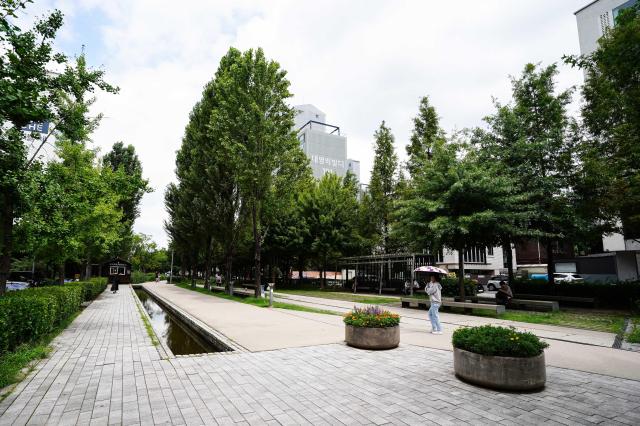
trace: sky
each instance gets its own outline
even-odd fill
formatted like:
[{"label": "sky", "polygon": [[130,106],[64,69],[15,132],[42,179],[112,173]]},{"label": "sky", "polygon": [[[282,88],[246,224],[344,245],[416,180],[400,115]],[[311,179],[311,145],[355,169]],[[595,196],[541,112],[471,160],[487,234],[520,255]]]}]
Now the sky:
[{"label": "sky", "polygon": [[192,106],[200,99],[203,87],[214,75],[221,58],[231,46],[242,50],[261,47],[287,71],[293,95],[291,105],[312,103],[327,114],[327,121],[340,127],[348,142],[348,157],[361,160],[361,181],[368,182],[373,160],[373,134],[383,119],[395,135],[395,148],[401,161],[406,159],[405,150],[421,96],[429,95],[447,133],[484,124],[482,119],[493,112],[493,99],[508,103],[510,96],[510,76],[518,76],[526,63],[559,64],[558,91],[582,84],[582,73],[561,63],[562,55],[580,53],[574,12],[590,0],[538,0],[376,1],[307,1],[117,0],[37,0],[22,17],[26,21],[55,8],[65,13],[65,23],[56,43],[58,50],[72,56],[84,50],[91,65],[106,70],[106,80],[120,87],[118,95],[98,94],[94,110],[105,115],[92,140],[104,155],[116,141],[134,145],[154,192],[144,196],[135,230],[149,235],[162,247],[168,242],[162,225],[167,216],[162,198],[167,185],[174,180],[175,159]]}]

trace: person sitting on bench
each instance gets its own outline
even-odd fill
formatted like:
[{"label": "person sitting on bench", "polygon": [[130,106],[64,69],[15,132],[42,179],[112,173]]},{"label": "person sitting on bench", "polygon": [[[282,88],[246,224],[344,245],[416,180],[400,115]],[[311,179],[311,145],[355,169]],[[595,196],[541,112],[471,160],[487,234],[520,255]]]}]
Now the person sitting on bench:
[{"label": "person sitting on bench", "polygon": [[513,298],[513,294],[511,289],[509,285],[504,281],[500,281],[500,287],[496,294],[496,300],[497,304],[507,305],[512,298]]}]

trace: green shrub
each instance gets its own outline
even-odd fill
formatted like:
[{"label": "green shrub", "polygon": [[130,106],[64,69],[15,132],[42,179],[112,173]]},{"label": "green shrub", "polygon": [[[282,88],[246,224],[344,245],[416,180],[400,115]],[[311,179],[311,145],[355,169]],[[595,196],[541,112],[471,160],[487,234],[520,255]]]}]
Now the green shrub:
[{"label": "green shrub", "polygon": [[152,281],[155,281],[155,273],[146,273],[139,271],[133,271],[131,275],[131,283],[135,284],[139,284]]},{"label": "green shrub", "polygon": [[23,290],[8,293],[0,298],[0,355],[14,350],[21,344],[36,341],[73,316],[80,309],[81,303],[89,297],[95,297],[103,291],[105,287],[104,280],[97,280],[90,282],[79,282],[69,283],[62,286],[50,286]]},{"label": "green shrub", "polygon": [[541,354],[548,344],[542,341],[532,333],[524,332],[517,332],[514,328],[496,327],[489,325],[484,326],[463,328],[456,330],[453,334],[452,342],[454,347],[471,352],[483,355],[513,357],[533,357]]},{"label": "green shrub", "polygon": [[[455,297],[460,295],[458,279],[456,278],[444,277],[440,280],[442,287],[442,297]],[[468,296],[473,296],[477,294],[477,286],[474,282],[469,279],[464,279],[465,295]]]},{"label": "green shrub", "polygon": [[400,317],[398,314],[392,313],[383,309],[379,306],[368,306],[364,308],[359,308],[355,307],[352,312],[345,315],[343,320],[345,324],[357,327],[367,327],[380,328],[393,327],[399,325],[400,321]]},{"label": "green shrub", "polygon": [[601,306],[604,306],[629,309],[634,307],[632,303],[640,298],[640,281],[626,282],[621,282],[609,284],[587,283],[556,283],[552,285],[547,282],[539,280],[516,279],[511,286],[516,298],[518,294],[527,294],[561,296],[591,298],[595,298]]},{"label": "green shrub", "polygon": [[99,278],[93,278],[89,281],[67,283],[65,286],[77,286],[82,288],[82,300],[86,302],[94,299],[106,289],[107,285],[107,279],[103,277]]}]

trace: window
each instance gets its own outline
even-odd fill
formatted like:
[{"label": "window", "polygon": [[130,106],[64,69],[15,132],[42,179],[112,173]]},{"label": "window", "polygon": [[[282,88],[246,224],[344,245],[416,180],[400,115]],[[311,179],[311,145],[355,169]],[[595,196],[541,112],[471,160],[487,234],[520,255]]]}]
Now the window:
[{"label": "window", "polygon": [[488,247],[487,248],[487,254],[490,256],[494,256],[494,247],[490,246]]},{"label": "window", "polygon": [[110,270],[109,275],[117,275],[118,273],[118,268],[115,266],[110,266]]},{"label": "window", "polygon": [[634,5],[637,1],[638,0],[628,0],[628,1],[617,7],[612,10],[613,15],[614,25],[617,18],[621,11],[630,7]]},{"label": "window", "polygon": [[464,262],[469,263],[486,263],[486,247],[482,247],[476,246],[477,247],[472,247],[465,249],[463,259],[464,257]]},{"label": "window", "polygon": [[118,267],[118,275],[125,275],[126,273],[126,268],[124,267]]}]

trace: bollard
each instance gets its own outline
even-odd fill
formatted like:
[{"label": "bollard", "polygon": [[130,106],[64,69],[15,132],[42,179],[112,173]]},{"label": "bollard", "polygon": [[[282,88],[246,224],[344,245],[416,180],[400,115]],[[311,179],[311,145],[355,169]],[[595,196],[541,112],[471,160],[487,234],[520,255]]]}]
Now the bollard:
[{"label": "bollard", "polygon": [[273,303],[273,289],[274,283],[270,283],[268,284],[269,288],[269,307],[272,307]]}]

